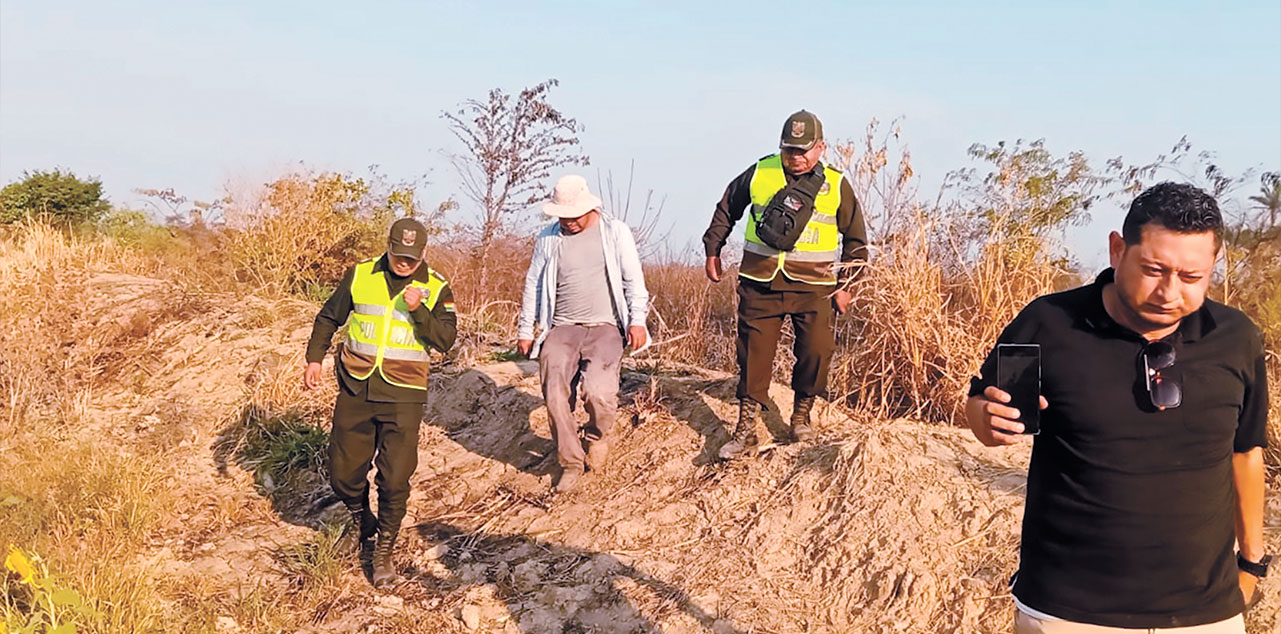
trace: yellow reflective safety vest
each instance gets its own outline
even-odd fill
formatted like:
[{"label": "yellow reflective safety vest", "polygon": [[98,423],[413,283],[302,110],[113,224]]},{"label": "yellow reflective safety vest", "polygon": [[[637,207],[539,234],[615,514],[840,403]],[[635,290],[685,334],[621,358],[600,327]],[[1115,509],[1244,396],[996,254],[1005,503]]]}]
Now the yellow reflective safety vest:
[{"label": "yellow reflective safety vest", "polygon": [[842,173],[825,165],[824,169],[826,180],[815,199],[815,208],[800,238],[791,251],[782,252],[763,243],[756,235],[756,218],[769,203],[775,194],[787,184],[780,156],[772,155],[762,159],[757,163],[749,189],[752,208],[746,225],[744,254],[740,268],[740,276],[760,282],[769,282],[781,271],[788,279],[818,285],[836,285],[837,277],[834,265],[839,261],[842,243],[836,215],[840,205]]},{"label": "yellow reflective safety vest", "polygon": [[[344,369],[353,379],[366,380],[376,371],[391,385],[413,389],[426,390],[429,371],[429,351],[415,333],[414,324],[402,293],[390,298],[385,273],[373,270],[379,259],[371,259],[356,266],[351,286],[353,310],[348,323],[347,336],[340,353],[340,361]],[[428,268],[429,282],[412,281],[404,288],[417,287],[423,292],[422,304],[429,310],[434,308],[447,284],[444,278]]]}]

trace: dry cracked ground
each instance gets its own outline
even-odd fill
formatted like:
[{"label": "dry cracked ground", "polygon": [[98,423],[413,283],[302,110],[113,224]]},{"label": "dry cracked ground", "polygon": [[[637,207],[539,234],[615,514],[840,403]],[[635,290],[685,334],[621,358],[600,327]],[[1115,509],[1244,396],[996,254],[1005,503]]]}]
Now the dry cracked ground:
[{"label": "dry cracked ground", "polygon": [[[547,494],[556,460],[532,362],[508,362],[466,367],[447,362],[435,375],[419,445],[419,463],[397,566],[405,579],[388,593],[370,589],[360,563],[349,557],[321,581],[299,570],[297,554],[313,547],[342,514],[326,487],[320,464],[276,482],[246,447],[272,433],[265,420],[309,423],[322,440],[334,389],[300,393],[301,354],[316,306],[300,302],[192,300],[199,310],[169,310],[160,281],[101,274],[88,282],[95,297],[106,298],[95,328],[116,328],[145,351],[108,369],[90,404],[97,435],[170,456],[182,496],[137,570],[165,580],[177,604],[227,605],[204,625],[215,632],[667,632],[671,633],[1008,632],[1014,608],[1006,585],[1015,567],[1027,448],[983,449],[962,430],[907,421],[855,421],[829,406],[820,415],[821,440],[808,446],[769,442],[755,458],[726,465],[712,459],[734,414],[732,376],[631,360],[623,378],[623,412],[609,466],[568,495]],[[1277,589],[1250,616],[1251,633],[1279,631]],[[790,390],[777,386],[762,434],[783,434],[779,411],[790,411]],[[307,606],[283,627],[267,613],[297,605]],[[1269,525],[1281,525],[1281,502],[1274,487],[1269,502]]]}]

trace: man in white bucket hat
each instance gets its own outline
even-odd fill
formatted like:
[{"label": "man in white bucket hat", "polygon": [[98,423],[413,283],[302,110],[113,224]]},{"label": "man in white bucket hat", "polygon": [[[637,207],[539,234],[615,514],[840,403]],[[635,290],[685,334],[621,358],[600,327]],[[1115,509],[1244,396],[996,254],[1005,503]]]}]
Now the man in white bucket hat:
[{"label": "man in white bucket hat", "polygon": [[[601,199],[592,193],[582,175],[567,175],[558,180],[551,201],[543,205],[544,214],[557,220],[539,233],[525,282],[518,332],[518,352],[540,361],[540,377],[562,472],[555,488],[559,493],[573,490],[587,468],[598,471],[603,467],[617,408],[620,366],[625,344],[637,353],[650,343],[646,326],[648,296],[633,234],[626,223],[603,212]],[[583,392],[589,424],[580,431],[571,409],[576,381]]]}]

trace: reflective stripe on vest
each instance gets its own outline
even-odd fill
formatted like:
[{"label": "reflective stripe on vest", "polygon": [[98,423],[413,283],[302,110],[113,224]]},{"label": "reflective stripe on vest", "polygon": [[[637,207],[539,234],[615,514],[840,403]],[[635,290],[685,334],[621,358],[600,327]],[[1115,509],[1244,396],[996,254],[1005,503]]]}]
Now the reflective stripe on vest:
[{"label": "reflective stripe on vest", "polygon": [[782,252],[763,243],[756,235],[756,216],[787,183],[779,154],[760,159],[757,163],[749,189],[752,206],[745,229],[745,252],[739,275],[756,281],[769,282],[781,271],[790,279],[814,284],[833,285],[837,282],[832,265],[839,261],[841,249],[841,235],[838,228],[836,215],[841,202],[841,182],[843,175],[837,170],[824,166],[826,181],[815,200],[815,208],[800,238],[791,251]]},{"label": "reflective stripe on vest", "polygon": [[[389,296],[385,273],[373,271],[378,260],[369,260],[356,266],[351,285],[353,311],[350,317],[342,357],[344,368],[356,380],[367,380],[376,370],[389,384],[407,388],[425,390],[430,356],[428,350],[416,336],[413,322],[402,292],[394,297]],[[423,294],[422,304],[429,310],[433,309],[447,284],[440,276],[429,270],[428,282],[413,280],[406,286],[420,289]]]}]

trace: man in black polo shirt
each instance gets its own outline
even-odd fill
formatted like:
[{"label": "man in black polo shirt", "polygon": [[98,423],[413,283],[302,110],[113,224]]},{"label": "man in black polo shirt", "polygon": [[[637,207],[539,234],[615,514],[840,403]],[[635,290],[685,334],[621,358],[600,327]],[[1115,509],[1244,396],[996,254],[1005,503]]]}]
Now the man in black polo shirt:
[{"label": "man in black polo shirt", "polygon": [[[1161,183],[1134,199],[1120,233],[1109,237],[1110,265],[1091,285],[1037,298],[1004,329],[999,342],[1041,345],[1041,433],[1035,437],[1028,476],[1019,570],[1014,582],[1017,633],[1060,633],[1167,628],[1197,633],[1245,632],[1241,614],[1269,560],[1263,550],[1264,462],[1268,400],[1263,346],[1258,328],[1241,312],[1205,298],[1221,243],[1223,220],[1213,197],[1190,185]],[[972,385],[965,413],[975,436],[988,447],[1018,443],[1023,426],[1008,394],[995,387],[996,351],[992,351]]]}]

